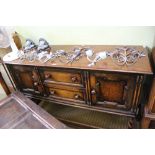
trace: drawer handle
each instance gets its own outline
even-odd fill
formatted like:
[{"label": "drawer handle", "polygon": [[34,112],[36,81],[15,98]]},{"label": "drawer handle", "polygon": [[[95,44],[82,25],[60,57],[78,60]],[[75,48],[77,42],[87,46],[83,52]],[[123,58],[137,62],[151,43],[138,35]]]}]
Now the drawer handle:
[{"label": "drawer handle", "polygon": [[77,93],[74,97],[75,99],[79,99],[80,97]]},{"label": "drawer handle", "polygon": [[34,82],[34,86],[37,86],[38,84],[38,82]]},{"label": "drawer handle", "polygon": [[72,77],[71,79],[73,83],[74,81],[74,83],[78,81],[77,77]]},{"label": "drawer handle", "polygon": [[124,88],[127,90],[129,90],[129,87],[126,85]]},{"label": "drawer handle", "polygon": [[91,94],[94,95],[96,94],[96,90],[94,88],[92,91],[91,89]]},{"label": "drawer handle", "polygon": [[49,92],[51,93],[49,94],[54,95],[55,93],[55,91],[53,90]]},{"label": "drawer handle", "polygon": [[47,79],[51,77],[51,75],[49,74],[45,74],[45,79]]}]

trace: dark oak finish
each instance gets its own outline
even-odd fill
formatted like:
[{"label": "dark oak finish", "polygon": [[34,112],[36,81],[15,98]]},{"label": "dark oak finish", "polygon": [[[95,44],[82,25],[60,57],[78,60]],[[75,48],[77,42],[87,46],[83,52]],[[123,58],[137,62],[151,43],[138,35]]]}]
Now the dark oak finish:
[{"label": "dark oak finish", "polygon": [[70,71],[71,72],[67,71],[54,70],[52,69],[53,70],[45,69],[47,70],[42,70],[42,77],[45,81],[46,82],[50,82],[48,83],[52,82],[51,83],[55,81],[56,82],[61,82],[73,84],[80,85],[78,86],[82,85],[82,76],[80,72]]},{"label": "dark oak finish", "polygon": [[64,128],[68,128],[67,126],[60,122],[51,115],[44,110],[33,102],[24,96],[24,95],[19,92],[14,92],[8,97],[0,102],[0,128],[9,128],[14,129],[12,128],[25,129],[44,129],[48,128],[51,129],[55,129],[60,128],[58,129]]},{"label": "dark oak finish", "polygon": [[148,101],[147,106],[146,104],[144,114],[141,124],[142,128],[155,128],[155,47],[152,52],[151,58],[152,62],[152,66],[154,71],[153,79],[151,84],[151,88]]},{"label": "dark oak finish", "polygon": [[133,111],[135,107],[134,106],[135,103],[133,102],[132,101],[134,93],[134,88],[136,84],[136,76],[132,75],[133,76],[117,74],[101,73],[91,73],[90,79],[91,83],[91,87],[92,101],[93,105],[96,105],[105,107],[118,109],[131,110]]},{"label": "dark oak finish", "polygon": [[14,72],[14,76],[13,77],[16,85],[19,89],[20,91],[34,94],[43,95],[43,88],[41,84],[40,86],[40,81],[38,77],[38,74],[35,68],[36,67],[31,67],[27,66],[25,67],[17,66],[13,66],[13,68],[12,68]]},{"label": "dark oak finish", "polygon": [[[71,68],[77,69],[96,70],[107,71],[120,72],[142,74],[152,74],[151,66],[150,65],[148,55],[147,56],[140,59],[134,64],[130,66],[119,66],[114,63],[111,59],[110,57],[103,61],[98,62],[95,66],[91,67],[88,67],[88,62],[85,57],[80,59],[80,61],[75,62],[71,64],[67,64],[65,65],[58,60],[57,60],[53,62],[48,61],[47,63],[43,64],[38,61],[32,62],[25,61],[21,62],[20,60],[16,60],[12,62],[6,62],[9,64],[27,65],[30,66],[39,66],[57,68],[67,68],[73,69]],[[89,47],[93,49],[95,53],[102,51],[106,51],[104,50],[110,51],[114,50],[116,48],[121,47],[123,46],[115,45],[88,45],[85,47]],[[80,47],[80,45],[54,45],[56,46],[52,46],[52,51],[55,51],[59,49],[63,49],[67,51],[71,51],[72,50],[76,47]],[[131,46],[138,50],[143,51],[145,51],[147,55],[147,53],[146,49],[145,49],[141,46]],[[128,47],[130,47],[129,45]]]},{"label": "dark oak finish", "polygon": [[[31,63],[27,61],[22,61],[18,60],[11,62],[5,62],[6,65],[15,83],[17,88],[29,97],[48,101],[59,104],[67,105],[91,110],[99,111],[111,114],[121,115],[128,116],[132,118],[139,115],[140,111],[140,105],[146,100],[142,100],[143,92],[143,86],[145,83],[145,78],[152,74],[150,63],[147,55],[140,59],[134,64],[130,66],[119,66],[113,63],[112,59],[108,58],[104,60],[99,62],[93,67],[88,67],[88,62],[85,56],[78,61],[71,64],[63,64],[57,60],[54,62],[49,62],[42,64],[37,61]],[[93,46],[91,45],[87,47],[92,47],[95,52],[107,50],[111,50],[120,46],[103,46],[99,45]],[[65,45],[65,46],[57,45],[59,46],[53,46],[52,50],[60,49],[64,49],[69,51],[73,49],[74,46]],[[139,50],[146,50],[140,46],[136,46],[135,48]]]}]

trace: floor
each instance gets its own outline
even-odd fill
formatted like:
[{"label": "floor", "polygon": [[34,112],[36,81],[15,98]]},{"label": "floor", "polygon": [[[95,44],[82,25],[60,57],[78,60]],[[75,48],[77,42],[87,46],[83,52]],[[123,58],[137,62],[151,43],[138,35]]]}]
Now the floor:
[{"label": "floor", "polygon": [[39,103],[40,106],[56,118],[61,121],[68,126],[72,128],[95,128],[114,129],[126,129],[130,128],[129,126],[129,122],[131,122],[131,128],[139,128],[139,122],[137,122],[134,118],[133,120],[129,117],[123,116],[113,115],[106,113],[99,112],[91,110],[89,110],[78,108],[73,108],[75,107],[61,105],[49,102],[43,102],[43,101]]}]

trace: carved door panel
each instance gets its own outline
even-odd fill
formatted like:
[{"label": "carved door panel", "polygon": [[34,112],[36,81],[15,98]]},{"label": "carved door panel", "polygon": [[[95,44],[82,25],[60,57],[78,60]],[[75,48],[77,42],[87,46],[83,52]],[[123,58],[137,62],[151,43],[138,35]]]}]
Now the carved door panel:
[{"label": "carved door panel", "polygon": [[34,67],[20,66],[12,66],[11,69],[11,73],[12,71],[13,78],[18,89],[23,92],[32,94],[43,95],[43,88],[39,79],[39,77],[37,71]]},{"label": "carved door panel", "polygon": [[135,76],[131,76],[120,74],[122,75],[117,74],[97,73],[91,73],[90,79],[91,89],[91,96],[92,104],[96,106],[100,106],[103,107],[116,109],[129,110],[133,108],[132,102],[134,93],[134,90],[136,78]]}]

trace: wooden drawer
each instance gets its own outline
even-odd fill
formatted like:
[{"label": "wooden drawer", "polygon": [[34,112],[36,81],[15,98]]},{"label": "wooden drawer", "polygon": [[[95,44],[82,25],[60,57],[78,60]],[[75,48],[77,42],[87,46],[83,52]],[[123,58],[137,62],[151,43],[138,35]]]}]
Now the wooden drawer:
[{"label": "wooden drawer", "polygon": [[42,69],[41,71],[40,69],[41,76],[44,82],[49,83],[60,83],[65,85],[69,84],[68,85],[72,84],[75,85],[80,86],[84,85],[83,82],[84,84],[83,80],[82,71],[78,71],[74,72],[76,71],[66,70],[68,71],[63,70],[49,69]]},{"label": "wooden drawer", "polygon": [[85,89],[79,89],[75,87],[76,88],[72,87],[58,87],[52,86],[54,87],[46,87],[46,89],[48,92],[49,97],[53,99],[73,101],[74,102],[78,102],[85,103]]}]

